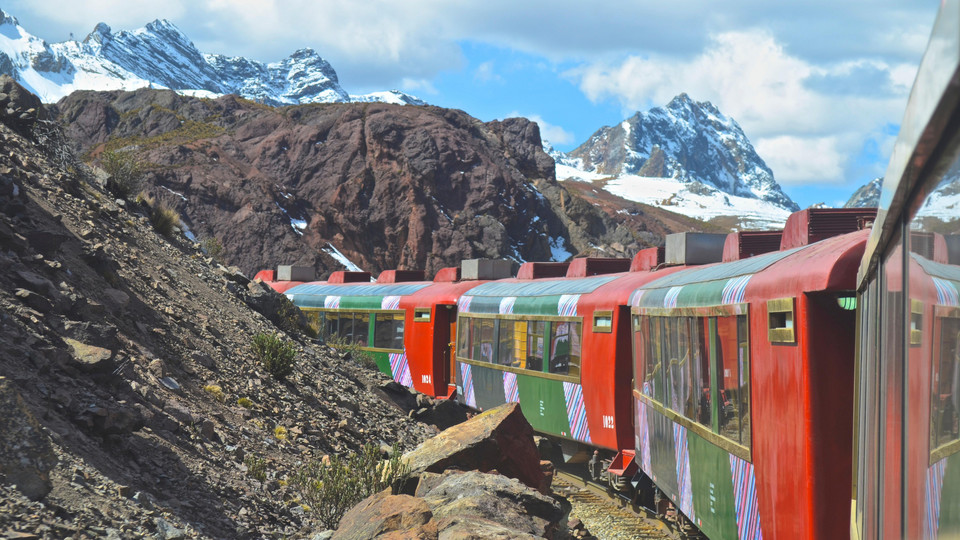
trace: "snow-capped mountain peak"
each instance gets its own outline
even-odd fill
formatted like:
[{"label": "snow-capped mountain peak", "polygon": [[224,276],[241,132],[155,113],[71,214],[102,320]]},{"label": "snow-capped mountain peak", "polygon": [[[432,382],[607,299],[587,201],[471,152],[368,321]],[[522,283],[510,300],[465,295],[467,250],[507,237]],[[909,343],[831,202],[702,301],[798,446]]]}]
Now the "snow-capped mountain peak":
[{"label": "snow-capped mountain peak", "polygon": [[270,105],[280,105],[323,102],[374,101],[403,104],[424,104],[418,99],[399,92],[380,92],[352,98],[340,85],[334,68],[312,48],[302,48],[283,60],[267,64],[239,57],[202,53],[174,23],[165,19],[157,19],[136,30],[114,32],[109,25],[101,22],[80,42],[72,41],[50,44],[26,32],[14,17],[0,11],[0,66],[0,72],[9,74],[47,103],[56,101],[76,90],[131,90],[151,86],[210,96],[232,93]]},{"label": "snow-capped mountain peak", "polygon": [[629,175],[642,177],[671,178],[686,184],[698,183],[733,196],[763,200],[785,209],[794,211],[799,209],[774,180],[773,173],[758,154],[736,121],[722,113],[711,102],[697,102],[683,92],[664,106],[637,113],[615,126],[601,128],[584,143],[570,153],[569,157],[582,159],[583,170],[612,176]]}]

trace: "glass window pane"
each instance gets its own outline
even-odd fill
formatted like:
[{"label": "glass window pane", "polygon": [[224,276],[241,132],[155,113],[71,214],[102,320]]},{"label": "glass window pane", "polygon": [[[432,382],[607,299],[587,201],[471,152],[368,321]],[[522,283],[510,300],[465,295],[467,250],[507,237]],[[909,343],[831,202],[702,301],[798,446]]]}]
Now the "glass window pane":
[{"label": "glass window pane", "polygon": [[457,352],[458,356],[465,358],[471,358],[472,348],[472,342],[471,335],[473,318],[461,316],[458,319],[457,329],[458,339],[458,343]]},{"label": "glass window pane", "polygon": [[739,387],[736,413],[740,424],[740,443],[749,448],[751,444],[750,385],[750,363],[749,352],[748,321],[745,315],[737,316],[738,333],[739,375]]},{"label": "glass window pane", "polygon": [[571,344],[569,323],[565,322],[555,322],[552,324],[550,360],[548,366],[549,373],[562,374],[567,374],[569,367]]},{"label": "glass window pane", "polygon": [[494,321],[491,319],[481,319],[477,321],[479,324],[479,338],[475,344],[476,357],[473,359],[486,362],[493,362],[494,358]]},{"label": "glass window pane", "polygon": [[349,312],[338,312],[339,324],[339,337],[348,343],[353,341],[353,314]]},{"label": "glass window pane", "polygon": [[392,338],[394,331],[394,315],[387,313],[376,313],[374,320],[374,348],[390,348],[392,344]]},{"label": "glass window pane", "polygon": [[501,320],[499,323],[499,339],[497,360],[500,365],[509,366],[513,366],[515,362],[515,342],[514,331],[515,323],[511,320]]},{"label": "glass window pane", "polygon": [[396,314],[395,316],[393,328],[394,329],[393,340],[391,348],[401,350],[404,348],[404,325],[405,323],[403,314]]},{"label": "glass window pane", "polygon": [[711,395],[708,346],[707,340],[709,325],[709,320],[705,318],[693,318],[691,322],[691,352],[692,358],[691,362],[694,392],[692,397],[695,401],[695,409],[691,418],[701,424],[709,428],[711,427]]},{"label": "glass window pane", "polygon": [[570,335],[570,352],[568,374],[569,376],[579,378],[580,374],[581,356],[582,323],[576,322],[569,323]]},{"label": "glass window pane", "polygon": [[367,347],[369,337],[370,313],[357,313],[354,322],[354,337],[355,343],[363,347]]},{"label": "glass window pane", "polygon": [[337,314],[328,312],[325,315],[326,326],[325,333],[325,338],[330,338],[338,336],[338,323],[339,319]]},{"label": "glass window pane", "polygon": [[932,405],[931,419],[933,427],[931,435],[933,449],[953,441],[960,439],[960,430],[958,424],[958,410],[960,410],[960,353],[960,318],[942,317],[938,322],[940,333],[938,342],[939,346],[939,358],[934,361]]},{"label": "glass window pane", "polygon": [[545,340],[547,324],[545,321],[528,321],[527,325],[528,331],[528,339],[527,348],[528,354],[526,368],[535,371],[542,371],[543,367],[543,360],[547,345]]},{"label": "glass window pane", "polygon": [[512,366],[523,369],[526,368],[528,355],[527,351],[528,335],[527,329],[528,325],[528,321],[514,321],[513,330],[514,346],[514,358]]},{"label": "glass window pane", "polygon": [[740,426],[736,407],[737,403],[736,394],[739,390],[739,373],[740,345],[738,334],[737,316],[717,317],[717,337],[718,343],[716,365],[718,387],[717,394],[718,406],[719,434],[735,442],[740,443]]}]

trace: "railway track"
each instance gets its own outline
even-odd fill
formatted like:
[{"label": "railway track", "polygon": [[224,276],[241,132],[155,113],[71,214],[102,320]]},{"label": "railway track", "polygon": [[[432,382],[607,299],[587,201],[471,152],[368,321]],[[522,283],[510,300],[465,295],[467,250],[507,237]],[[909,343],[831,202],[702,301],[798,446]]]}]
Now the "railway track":
[{"label": "railway track", "polygon": [[685,537],[677,533],[666,523],[645,509],[634,505],[627,499],[606,489],[606,487],[588,480],[579,475],[567,471],[557,470],[554,479],[554,490],[568,499],[572,504],[571,518],[580,519],[590,533],[600,540],[661,539],[678,540]]}]

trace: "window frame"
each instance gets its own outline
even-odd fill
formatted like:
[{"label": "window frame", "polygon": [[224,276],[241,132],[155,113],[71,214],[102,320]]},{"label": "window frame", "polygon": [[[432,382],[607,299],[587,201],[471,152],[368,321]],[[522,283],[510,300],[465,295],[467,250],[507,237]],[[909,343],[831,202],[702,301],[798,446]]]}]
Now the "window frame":
[{"label": "window frame", "polygon": [[[631,311],[631,346],[633,357],[633,370],[638,364],[635,348],[637,341],[634,334],[645,322],[656,318],[679,318],[692,317],[696,320],[701,318],[745,316],[747,321],[746,328],[747,333],[746,337],[748,357],[747,368],[752,372],[753,352],[748,303],[738,303],[712,306],[667,308],[633,307]],[[752,462],[753,435],[752,430],[753,401],[752,394],[753,386],[752,373],[748,373],[748,401],[751,418],[750,429],[750,446],[745,446],[716,432],[712,428],[687,417],[650,396],[645,395],[636,388],[636,382],[631,386],[633,396],[674,422],[683,426],[712,444],[748,462]],[[711,395],[720,394],[715,379],[723,375],[711,376]],[[664,397],[669,400],[670,396],[666,391]],[[663,378],[667,375],[661,371]]]},{"label": "window frame", "polygon": [[[466,324],[473,326],[473,321],[486,320],[494,320],[493,342],[495,355],[492,362],[463,357],[459,348],[456,352],[456,361],[472,365],[534,377],[580,384],[581,380],[583,357],[583,316],[572,317],[537,315],[511,314],[507,315],[483,313],[459,313],[457,321],[457,333],[460,334],[461,325]],[[543,336],[544,346],[541,370],[535,370],[507,365],[499,364],[500,321],[524,322],[546,322]],[[552,338],[553,326],[555,322],[579,324],[581,345],[579,361],[581,366],[576,376],[556,374],[548,372],[550,356],[552,352]],[[534,335],[540,335],[530,331],[528,324],[527,336]]]},{"label": "window frame", "polygon": [[[943,333],[942,322],[946,319],[960,319],[960,307],[955,306],[935,305],[934,310],[933,346],[931,350],[930,387],[930,414],[932,423],[934,400],[937,394],[933,376],[935,370],[939,372],[941,367],[940,363],[942,352],[941,348]],[[960,451],[960,438],[935,446],[932,440],[928,440],[930,451],[929,465],[933,465],[942,460]],[[960,368],[959,362],[955,369]],[[954,414],[960,414],[959,410]],[[931,426],[931,437],[933,428]]]},{"label": "window frame", "polygon": [[[593,318],[592,331],[596,333],[612,333],[613,329],[613,310],[598,310],[593,312]],[[609,325],[602,326],[598,325],[598,320],[603,318],[609,320]]]},{"label": "window frame", "polygon": [[[387,348],[370,346],[371,341],[370,336],[372,335],[375,344],[376,336],[376,315],[381,314],[390,314],[397,318],[405,326],[405,319],[406,313],[403,309],[393,310],[371,309],[351,309],[347,308],[343,309],[319,308],[300,308],[309,318],[311,313],[317,313],[323,329],[326,330],[326,326],[328,319],[328,314],[332,313],[337,314],[337,320],[344,314],[352,314],[354,319],[358,314],[369,314],[370,318],[368,324],[368,345],[358,347],[364,351],[393,353],[404,352],[403,339],[401,339],[401,348]],[[401,335],[405,335],[405,327],[404,331]]]},{"label": "window frame", "polygon": [[413,322],[418,323],[422,323],[424,322],[429,323],[431,320],[431,307],[419,307],[414,309]]},{"label": "window frame", "polygon": [[[773,344],[796,344],[796,297],[786,297],[784,298],[771,299],[766,302],[767,310],[767,318],[768,340]],[[790,321],[788,326],[779,327],[773,327],[772,320],[775,314],[786,314],[786,320]]]}]

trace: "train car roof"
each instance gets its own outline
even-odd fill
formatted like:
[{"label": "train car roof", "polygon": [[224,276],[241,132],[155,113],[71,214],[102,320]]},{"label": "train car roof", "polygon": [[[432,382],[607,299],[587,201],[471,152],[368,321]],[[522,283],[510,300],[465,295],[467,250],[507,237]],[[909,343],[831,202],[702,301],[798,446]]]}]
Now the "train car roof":
[{"label": "train car roof", "polygon": [[[655,280],[635,290],[630,299],[630,306],[645,308],[702,307],[743,303],[748,285],[780,289],[783,295],[795,294],[799,291],[819,290],[829,286],[854,287],[855,271],[869,232],[858,231],[789,250],[773,252],[738,261],[682,270]],[[849,283],[842,282],[844,276]],[[851,270],[843,271],[849,265]]]},{"label": "train car roof", "polygon": [[393,284],[371,283],[339,284],[315,283],[308,283],[291,288],[286,293],[287,297],[301,308],[327,308],[331,309],[342,308],[365,309],[398,309],[400,297],[413,294],[433,284],[433,282],[407,282]]}]

